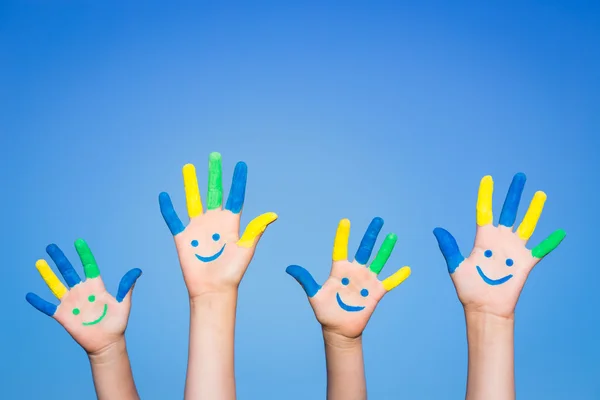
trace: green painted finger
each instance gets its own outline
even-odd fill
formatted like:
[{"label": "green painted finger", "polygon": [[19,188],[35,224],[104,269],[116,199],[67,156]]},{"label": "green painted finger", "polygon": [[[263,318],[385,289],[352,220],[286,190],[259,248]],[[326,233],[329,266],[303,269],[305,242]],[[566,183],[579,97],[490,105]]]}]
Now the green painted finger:
[{"label": "green painted finger", "polygon": [[566,235],[565,231],[561,229],[558,229],[551,234],[544,240],[538,245],[532,249],[532,255],[537,258],[543,258],[557,247],[565,237]]},{"label": "green painted finger", "polygon": [[86,278],[95,278],[101,275],[98,266],[94,257],[87,243],[82,239],[77,239],[75,242],[75,247],[78,254],[82,262]]},{"label": "green painted finger", "polygon": [[222,169],[221,154],[217,152],[214,152],[209,155],[209,172],[208,183],[207,206],[208,210],[220,208],[222,204],[223,193],[222,182]]},{"label": "green painted finger", "polygon": [[385,238],[374,260],[369,267],[372,272],[379,274],[385,265],[389,258],[397,241],[397,235],[390,233]]}]

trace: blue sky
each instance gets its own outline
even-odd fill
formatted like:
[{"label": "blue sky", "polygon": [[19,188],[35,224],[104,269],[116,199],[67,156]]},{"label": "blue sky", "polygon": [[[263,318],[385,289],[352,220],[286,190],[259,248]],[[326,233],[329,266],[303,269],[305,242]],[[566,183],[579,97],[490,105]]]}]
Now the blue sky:
[{"label": "blue sky", "polygon": [[372,217],[381,216],[386,221],[382,232],[396,232],[400,239],[383,275],[405,264],[414,268],[411,278],[384,298],[363,334],[370,399],[462,398],[466,379],[466,341],[463,314],[431,230],[438,225],[452,231],[466,253],[474,237],[476,191],[481,176],[494,175],[496,216],[514,172],[526,172],[525,202],[539,189],[549,194],[545,209],[531,243],[537,243],[556,228],[564,228],[568,236],[561,246],[532,272],[520,300],[516,320],[516,374],[519,399],[591,399],[600,396],[598,292],[597,223],[600,112],[600,7],[593,2],[415,2],[409,6],[389,1],[349,2],[171,2],[142,2],[3,1],[0,5],[0,172],[2,191],[5,314],[0,335],[2,388],[7,398],[79,399],[94,396],[85,354],[59,325],[27,305],[24,297],[28,290],[52,298],[33,266],[49,242],[57,243],[76,262],[73,241],[85,237],[94,252],[107,285],[115,294],[119,279],[131,267],[145,271],[136,288],[127,338],[138,389],[144,399],[178,398],[183,393],[187,348],[188,313],[187,296],[170,235],[158,211],[158,192],[169,191],[181,215],[186,215],[180,167],[189,161],[197,164],[201,189],[205,194],[207,157],[212,150],[223,153],[224,182],[229,182],[236,161],[246,160],[250,172],[242,223],[265,211],[276,211],[281,218],[268,230],[241,286],[236,333],[236,370],[239,398],[311,399],[324,397],[325,380],[324,357],[319,327],[300,287],[284,271],[289,263],[307,267],[320,282],[327,277],[335,225],[344,216],[352,221],[351,254]]}]

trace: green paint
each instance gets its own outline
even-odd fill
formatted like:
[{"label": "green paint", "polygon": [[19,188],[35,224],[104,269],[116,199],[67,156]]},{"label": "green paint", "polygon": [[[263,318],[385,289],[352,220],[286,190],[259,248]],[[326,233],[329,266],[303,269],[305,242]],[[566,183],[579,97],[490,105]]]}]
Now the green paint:
[{"label": "green paint", "polygon": [[217,152],[212,152],[209,157],[209,172],[208,183],[207,206],[209,210],[220,208],[222,204],[223,191],[222,184],[222,169],[221,154]]},{"label": "green paint", "polygon": [[99,318],[94,321],[88,322],[83,322],[82,324],[85,326],[89,326],[94,325],[98,323],[105,317],[107,313],[108,306],[106,303],[104,306],[104,310],[102,314]]},{"label": "green paint", "polygon": [[89,302],[94,302],[96,298],[95,295],[90,295],[88,298]]},{"label": "green paint", "polygon": [[74,315],[78,315],[80,314],[80,310],[78,308],[74,308],[72,311],[72,312]]},{"label": "green paint", "polygon": [[561,242],[565,238],[566,234],[564,230],[558,229],[551,234],[537,246],[532,249],[532,256],[538,258],[542,258],[548,254],[556,248]]},{"label": "green paint", "polygon": [[101,275],[95,259],[87,243],[83,239],[79,239],[75,241],[75,247],[78,254],[82,262],[86,278],[95,278]]},{"label": "green paint", "polygon": [[391,233],[386,236],[374,260],[370,266],[370,270],[375,273],[379,274],[385,265],[389,258],[397,241],[397,235]]}]

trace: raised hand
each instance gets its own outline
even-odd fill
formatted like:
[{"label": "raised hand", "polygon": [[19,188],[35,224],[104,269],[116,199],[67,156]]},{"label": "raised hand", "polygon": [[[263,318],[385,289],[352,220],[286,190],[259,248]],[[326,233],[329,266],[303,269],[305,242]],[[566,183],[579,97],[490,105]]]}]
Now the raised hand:
[{"label": "raised hand", "polygon": [[169,194],[164,192],[159,195],[159,202],[162,215],[174,238],[185,282],[191,299],[200,294],[238,286],[252,258],[258,241],[268,225],[277,219],[277,215],[271,212],[260,215],[250,222],[241,237],[239,237],[240,217],[244,201],[247,176],[247,165],[240,161],[235,168],[230,193],[224,209],[222,209],[222,201],[223,197],[221,155],[217,153],[211,153],[209,157],[209,165],[208,188],[206,205],[208,210],[204,213],[198,186],[195,168],[191,163],[183,166],[183,175],[187,206],[190,223],[185,227],[174,210]]},{"label": "raised hand", "polygon": [[503,317],[512,316],[524,284],[532,268],[545,256],[555,249],[565,237],[564,230],[556,230],[537,246],[531,250],[527,249],[526,244],[533,233],[540,217],[546,200],[546,194],[540,191],[536,192],[523,220],[517,229],[513,232],[517,211],[526,179],[525,174],[519,173],[513,177],[499,220],[499,226],[493,226],[492,199],[493,181],[491,176],[485,176],[480,182],[477,204],[477,229],[474,247],[469,257],[465,259],[462,255],[454,238],[449,232],[441,228],[435,228],[434,233],[446,262],[460,300],[467,311],[484,312]]},{"label": "raised hand", "polygon": [[338,226],[333,249],[333,261],[330,276],[323,286],[318,285],[309,272],[300,266],[294,265],[287,267],[286,272],[296,279],[306,292],[317,319],[325,330],[350,338],[355,338],[361,335],[377,304],[385,294],[400,284],[409,276],[411,271],[409,267],[404,267],[381,282],[377,277],[389,258],[397,240],[397,235],[388,233],[373,262],[367,266],[370,257],[383,223],[382,218],[373,218],[364,236],[356,253],[354,261],[349,261],[347,251],[350,228],[350,221],[346,219],[341,220]]},{"label": "raised hand", "polygon": [[55,244],[50,244],[46,249],[47,253],[54,262],[69,288],[64,285],[55,274],[45,260],[41,259],[36,262],[36,268],[52,292],[61,301],[58,306],[44,300],[34,293],[28,293],[25,299],[35,308],[58,321],[77,342],[90,354],[97,353],[123,338],[129,316],[131,304],[131,290],[142,271],[136,268],[129,271],[122,278],[115,298],[108,293],[100,276],[100,272],[94,257],[85,240],[79,239],[75,243],[75,247],[83,265],[86,280],[82,281],[78,274],[64,254]]}]

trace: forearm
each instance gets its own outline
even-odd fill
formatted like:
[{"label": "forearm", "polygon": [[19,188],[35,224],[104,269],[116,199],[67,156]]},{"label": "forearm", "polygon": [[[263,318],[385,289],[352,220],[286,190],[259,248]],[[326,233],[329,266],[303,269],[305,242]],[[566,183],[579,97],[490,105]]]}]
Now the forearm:
[{"label": "forearm", "polygon": [[507,318],[483,313],[471,312],[466,312],[467,333],[468,341],[468,363],[467,400],[510,400],[515,399],[514,366],[514,318]]},{"label": "forearm", "polygon": [[185,392],[186,400],[200,399],[204,400],[219,399],[235,399],[234,356],[234,338],[235,316],[237,300],[237,289],[232,289],[228,291],[216,293],[210,293],[195,297],[190,303],[190,330],[188,364]]},{"label": "forearm", "polygon": [[122,400],[139,399],[134,381],[124,338],[99,352],[94,354],[89,354],[89,358],[96,392],[98,400]]},{"label": "forearm", "polygon": [[362,345],[362,337],[351,339],[323,330],[323,334],[325,347],[327,370],[327,400],[362,400],[366,399],[366,382],[364,370],[364,365]]}]

